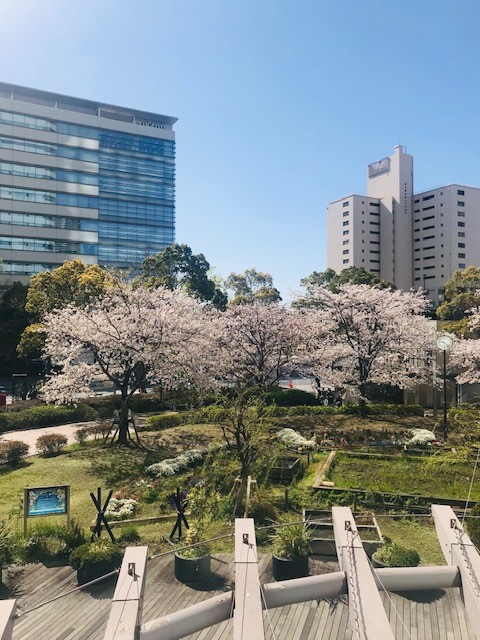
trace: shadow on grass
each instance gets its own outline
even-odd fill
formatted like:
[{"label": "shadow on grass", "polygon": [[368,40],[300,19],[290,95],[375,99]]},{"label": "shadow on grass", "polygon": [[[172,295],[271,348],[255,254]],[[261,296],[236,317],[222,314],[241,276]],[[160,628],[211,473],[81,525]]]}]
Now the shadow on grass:
[{"label": "shadow on grass", "polygon": [[32,462],[25,460],[18,464],[14,465],[3,463],[5,464],[0,464],[0,476],[15,471],[26,468],[30,466],[31,466]]}]

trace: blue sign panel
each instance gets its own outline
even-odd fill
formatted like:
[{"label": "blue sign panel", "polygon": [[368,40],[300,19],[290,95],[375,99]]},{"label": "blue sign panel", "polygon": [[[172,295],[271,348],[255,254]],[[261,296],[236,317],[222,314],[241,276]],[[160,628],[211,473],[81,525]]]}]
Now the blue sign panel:
[{"label": "blue sign panel", "polygon": [[58,515],[67,514],[68,504],[67,494],[68,490],[68,486],[60,486],[56,487],[32,488],[26,490],[26,495],[27,517],[53,515]]}]

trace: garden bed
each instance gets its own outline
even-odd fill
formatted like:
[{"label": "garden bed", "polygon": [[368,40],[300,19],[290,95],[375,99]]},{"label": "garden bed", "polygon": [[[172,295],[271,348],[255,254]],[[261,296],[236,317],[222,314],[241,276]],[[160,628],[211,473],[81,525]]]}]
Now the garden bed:
[{"label": "garden bed", "polygon": [[303,465],[302,460],[298,457],[291,457],[288,456],[284,457],[278,457],[270,472],[270,479],[277,481],[290,482],[295,478],[299,478],[303,471]]},{"label": "garden bed", "polygon": [[[303,512],[304,520],[309,521],[310,539],[310,544],[313,554],[318,555],[333,556],[337,556],[331,511],[305,509]],[[357,528],[365,550],[370,558],[383,543],[383,537],[380,529],[374,517],[362,514],[358,516],[355,516]]]}]

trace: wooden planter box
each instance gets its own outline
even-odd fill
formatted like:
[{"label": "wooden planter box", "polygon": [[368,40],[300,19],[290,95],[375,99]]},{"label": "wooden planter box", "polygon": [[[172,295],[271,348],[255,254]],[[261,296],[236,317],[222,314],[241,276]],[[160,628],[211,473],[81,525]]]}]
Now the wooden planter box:
[{"label": "wooden planter box", "polygon": [[210,575],[211,554],[198,558],[185,558],[175,552],[174,559],[174,573],[176,579],[183,583],[194,583],[206,580]]},{"label": "wooden planter box", "polygon": [[301,475],[303,471],[303,465],[302,460],[298,457],[281,457],[276,460],[275,466],[273,466],[270,472],[270,479],[278,481],[286,481],[290,482]]},{"label": "wooden planter box", "polygon": [[292,559],[288,559],[280,558],[274,554],[272,557],[272,571],[273,577],[276,581],[280,581],[303,577],[309,576],[309,559],[308,555],[303,557]]},{"label": "wooden planter box", "polygon": [[[310,541],[311,553],[315,555],[337,556],[332,520],[330,511],[326,512],[306,509],[304,512],[304,520],[309,522]],[[377,549],[384,544],[383,537],[377,523],[372,518],[368,518],[368,523],[357,523],[357,527],[366,553],[370,557],[374,554]],[[365,515],[362,520],[365,522]]]}]

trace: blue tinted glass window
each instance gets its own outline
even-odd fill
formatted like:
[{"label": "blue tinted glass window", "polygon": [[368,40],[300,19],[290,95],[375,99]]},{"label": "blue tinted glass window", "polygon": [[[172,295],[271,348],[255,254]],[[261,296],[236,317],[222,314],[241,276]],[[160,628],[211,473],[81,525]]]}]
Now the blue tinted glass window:
[{"label": "blue tinted glass window", "polygon": [[38,214],[4,211],[0,211],[0,224],[8,224],[12,225],[64,229],[90,231],[98,232],[98,220],[83,219],[75,217],[58,216]]}]

